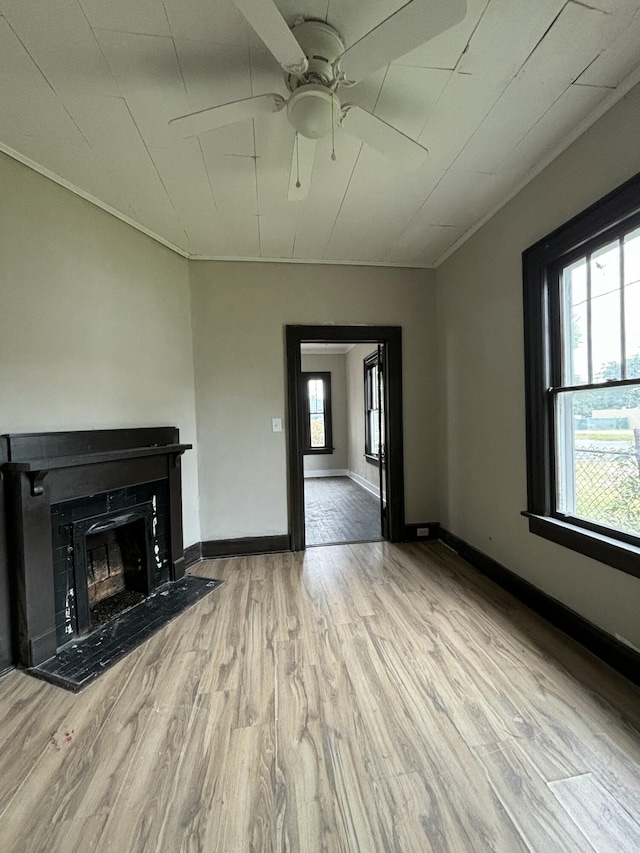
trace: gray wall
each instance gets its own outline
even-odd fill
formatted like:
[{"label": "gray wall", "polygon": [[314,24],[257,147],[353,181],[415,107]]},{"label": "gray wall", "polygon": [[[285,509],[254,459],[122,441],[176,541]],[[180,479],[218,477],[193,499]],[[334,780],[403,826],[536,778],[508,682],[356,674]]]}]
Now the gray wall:
[{"label": "gray wall", "polygon": [[525,249],[640,170],[640,86],[626,96],[534,180],[437,270],[440,387],[438,397],[441,416],[439,441],[441,465],[439,518],[445,527],[614,635],[618,633],[640,648],[640,580],[528,533],[528,521],[519,514],[526,506],[526,467],[521,255]]},{"label": "gray wall", "polygon": [[271,433],[271,418],[285,416],[285,325],[290,324],[399,325],[403,326],[405,493],[408,521],[434,517],[437,499],[435,482],[437,458],[435,450],[436,425],[427,415],[426,397],[436,381],[435,292],[433,271],[366,267],[197,261],[190,264],[194,333],[202,535],[204,539],[283,534],[288,531],[287,496],[286,432]]},{"label": "gray wall", "polygon": [[[2,391],[0,433],[143,426],[168,424],[179,427],[182,441],[196,443],[192,335],[187,261],[114,217],[7,156],[0,153],[0,305],[0,387]],[[186,546],[199,539],[197,466],[195,449],[183,455],[184,537]]]},{"label": "gray wall", "polygon": [[331,373],[331,388],[332,434],[334,452],[330,454],[306,455],[304,459],[304,472],[309,475],[316,472],[347,470],[347,405],[345,359],[345,354],[302,354],[302,371],[326,371]]}]

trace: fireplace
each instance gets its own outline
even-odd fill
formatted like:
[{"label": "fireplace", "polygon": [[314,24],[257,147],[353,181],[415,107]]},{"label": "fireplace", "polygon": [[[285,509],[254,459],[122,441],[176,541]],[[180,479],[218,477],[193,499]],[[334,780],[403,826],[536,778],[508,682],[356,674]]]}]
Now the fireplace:
[{"label": "fireplace", "polygon": [[12,532],[11,550],[16,604],[16,634],[20,664],[33,668],[52,658],[71,641],[89,635],[164,585],[184,577],[184,556],[182,538],[180,455],[192,445],[180,444],[176,427],[151,428],[1,436],[0,461],[5,476],[9,527]]},{"label": "fireplace", "polygon": [[156,481],[51,505],[51,516],[56,640],[58,648],[73,638],[83,636],[138,602],[171,579],[169,528],[169,498],[166,482]]},{"label": "fireplace", "polygon": [[147,532],[144,518],[132,519],[127,514],[118,516],[112,521],[106,522],[100,517],[91,523],[89,530],[79,536],[79,544],[75,545],[76,588],[83,598],[83,606],[78,608],[84,615],[78,626],[80,633],[101,624],[124,609],[131,603],[136,603],[151,591],[148,570],[149,562]]},{"label": "fireplace", "polygon": [[73,562],[75,587],[74,591],[77,634],[84,634],[113,618],[127,608],[139,602],[155,588],[152,569],[154,549],[154,507],[152,503],[146,503],[131,510],[110,512],[72,523],[73,539]]}]

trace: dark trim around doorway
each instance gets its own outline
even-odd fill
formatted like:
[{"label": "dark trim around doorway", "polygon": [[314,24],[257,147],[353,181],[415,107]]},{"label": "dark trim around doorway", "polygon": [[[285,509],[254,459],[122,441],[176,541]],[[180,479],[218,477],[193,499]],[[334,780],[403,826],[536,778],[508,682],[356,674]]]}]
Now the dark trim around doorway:
[{"label": "dark trim around doorway", "polygon": [[305,550],[303,443],[302,427],[299,416],[300,406],[301,343],[383,343],[386,347],[386,357],[384,365],[387,450],[386,459],[386,484],[389,540],[393,542],[403,542],[405,532],[404,517],[403,419],[402,412],[402,329],[396,326],[286,326],[286,360],[288,404],[287,413],[289,531],[292,551]]}]

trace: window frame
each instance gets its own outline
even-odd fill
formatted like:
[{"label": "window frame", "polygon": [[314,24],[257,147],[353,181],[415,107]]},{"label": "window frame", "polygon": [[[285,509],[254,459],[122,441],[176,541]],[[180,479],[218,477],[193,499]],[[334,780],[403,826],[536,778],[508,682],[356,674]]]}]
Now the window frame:
[{"label": "window frame", "polygon": [[[331,384],[331,371],[301,371],[301,393],[300,397],[302,409],[302,455],[331,455],[334,451],[332,433]],[[308,386],[309,380],[319,380],[323,382],[324,390],[325,444],[321,447],[311,447],[310,413]]]},{"label": "window frame", "polygon": [[[560,270],[576,258],[619,236],[621,231],[632,230],[640,224],[640,173],[523,252],[523,265],[527,472],[527,508],[522,514],[528,518],[530,532],[640,578],[640,537],[561,513],[556,507],[556,492],[554,402],[561,384],[562,337],[561,332],[561,293],[558,285]],[[614,380],[580,386],[580,389],[616,387],[638,380]]]},{"label": "window frame", "polygon": [[364,380],[364,410],[365,432],[365,448],[364,455],[368,462],[376,466],[380,466],[380,454],[372,452],[371,445],[372,438],[370,424],[370,412],[374,411],[379,412],[380,406],[380,400],[378,400],[378,408],[369,408],[370,396],[370,389],[373,383],[371,377],[374,368],[380,369],[381,368],[378,350],[376,350],[364,358],[363,362]]}]

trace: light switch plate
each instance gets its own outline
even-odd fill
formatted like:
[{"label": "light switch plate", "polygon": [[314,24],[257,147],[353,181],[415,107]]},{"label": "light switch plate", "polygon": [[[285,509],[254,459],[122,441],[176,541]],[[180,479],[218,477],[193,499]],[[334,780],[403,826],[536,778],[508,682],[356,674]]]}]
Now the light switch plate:
[{"label": "light switch plate", "polygon": [[282,430],[282,419],[280,418],[273,418],[272,421],[272,430],[274,433],[277,432],[281,432]]}]

